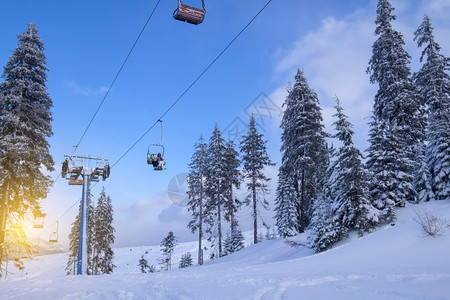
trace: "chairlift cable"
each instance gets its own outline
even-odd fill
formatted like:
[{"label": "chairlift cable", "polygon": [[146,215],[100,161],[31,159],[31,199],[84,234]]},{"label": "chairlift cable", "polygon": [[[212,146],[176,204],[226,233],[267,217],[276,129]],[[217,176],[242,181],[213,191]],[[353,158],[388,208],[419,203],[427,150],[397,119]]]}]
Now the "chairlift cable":
[{"label": "chairlift cable", "polygon": [[75,205],[81,201],[81,198],[80,198],[71,205],[73,206],[71,206],[62,214],[46,228],[43,232],[38,235],[38,237],[40,237],[44,234],[45,234],[49,231],[51,227],[64,217]]},{"label": "chairlift cable", "polygon": [[[138,42],[140,39],[147,25],[151,19],[159,4],[161,0],[158,0],[150,15],[149,16],[135,41],[129,52],[118,71],[111,84],[99,105],[96,110],[94,114],[83,133],[77,144],[73,147],[72,152],[72,156],[80,144],[91,125],[96,116],[107,97],[109,93],[121,72]],[[81,200],[77,200],[68,210],[55,221],[52,224],[52,225],[70,211],[76,203]],[[61,174],[59,172],[58,175],[54,181],[55,182],[60,178]]]},{"label": "chairlift cable", "polygon": [[155,127],[157,123],[165,117],[173,108],[187,93],[203,76],[217,61],[231,46],[242,34],[253,22],[265,9],[273,0],[269,0],[258,12],[244,27],[228,44],[196,78],[182,93],[167,109],[149,129],[140,136],[125,152],[111,167],[112,168],[124,158],[143,138]]},{"label": "chairlift cable", "polygon": [[[76,204],[80,202],[83,199],[81,198],[80,198],[76,201],[62,214],[46,228],[43,232],[38,235],[38,237],[40,237],[44,234],[48,232],[52,226],[62,219],[68,212],[74,208]],[[90,189],[91,190],[99,183],[97,182],[95,182]],[[59,228],[59,223],[58,226]]]},{"label": "chairlift cable", "polygon": [[[141,37],[147,26],[154,14],[161,0],[158,0],[152,11],[147,19],[130,50],[118,71],[108,89],[102,100],[97,108],[78,142],[74,147],[72,151],[72,156],[80,144],[84,138],[91,125],[110,92],[112,88],[115,83],[128,60],[130,56]],[[45,231],[37,236],[40,236],[48,231],[50,227],[51,227],[68,213],[81,199],[78,199],[75,203],[58,218],[53,222],[51,224]],[[59,172],[58,175],[54,181],[55,182],[60,178],[61,174]]]},{"label": "chairlift cable", "polygon": [[[158,0],[156,4],[140,32],[129,52],[118,71],[108,89],[103,98],[92,117],[82,135],[75,147],[78,147],[86,134],[95,118],[110,92],[112,88],[119,76],[121,72],[138,42],[140,39],[144,31],[155,12],[160,2],[160,0]],[[76,148],[72,151],[75,152]]]},{"label": "chairlift cable", "polygon": [[[111,169],[115,166],[137,145],[172,109],[184,96],[201,78],[228,49],[239,37],[253,22],[265,9],[273,0],[269,0],[248,23],[219,54],[205,69],[204,71],[200,73],[197,77],[184,91],[155,122],[123,153],[115,163],[111,165]],[[79,145],[98,111],[105,100],[107,95],[106,94],[85,131],[77,146]],[[67,214],[81,199],[80,198],[67,210],[55,221],[48,227],[50,227]],[[138,37],[133,48],[136,44],[147,24],[151,18],[158,5],[161,0],[158,0],[156,5]],[[110,87],[107,93],[108,93],[118,76],[126,61],[131,53],[131,50],[120,70]],[[97,183],[96,183],[91,187],[91,191],[94,188]],[[49,231],[47,229],[45,232]]]}]

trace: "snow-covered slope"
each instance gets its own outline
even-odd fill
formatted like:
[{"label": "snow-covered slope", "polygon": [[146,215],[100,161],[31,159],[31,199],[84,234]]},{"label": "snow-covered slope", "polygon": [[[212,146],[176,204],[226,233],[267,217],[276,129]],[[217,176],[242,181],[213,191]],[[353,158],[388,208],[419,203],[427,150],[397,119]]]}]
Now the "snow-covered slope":
[{"label": "snow-covered slope", "polygon": [[[436,237],[426,236],[418,223],[414,220],[415,212],[428,211],[442,220],[450,221],[450,201],[438,201],[404,208],[398,211],[398,220],[394,226],[388,225],[363,238],[354,237],[327,252],[316,254],[304,247],[295,248],[288,246],[282,239],[263,242],[218,260],[206,262],[204,266],[195,266],[185,269],[176,269],[176,262],[172,271],[144,274],[139,273],[137,263],[142,254],[152,264],[156,265],[160,254],[158,246],[115,249],[117,267],[113,275],[91,276],[65,276],[64,268],[67,260],[67,254],[43,256],[27,263],[26,274],[11,275],[8,281],[0,283],[0,299],[378,299],[450,299],[450,229]],[[192,253],[192,258],[196,260],[196,242],[179,245],[175,260],[188,251]]]}]

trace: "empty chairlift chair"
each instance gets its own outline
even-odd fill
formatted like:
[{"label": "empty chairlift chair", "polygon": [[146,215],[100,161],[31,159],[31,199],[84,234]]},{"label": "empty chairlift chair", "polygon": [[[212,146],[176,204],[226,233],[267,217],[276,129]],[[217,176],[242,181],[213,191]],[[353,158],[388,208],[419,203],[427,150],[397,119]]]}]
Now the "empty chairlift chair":
[{"label": "empty chairlift chair", "polygon": [[50,233],[49,240],[50,243],[57,243],[58,241],[58,235],[59,223],[60,222],[56,221],[56,231]]},{"label": "empty chairlift chair", "polygon": [[33,228],[42,229],[44,226],[45,214],[39,215],[41,214],[34,216],[33,224]]},{"label": "empty chairlift chair", "polygon": [[51,243],[57,243],[58,241],[58,236],[57,232],[52,232],[51,234],[50,232],[49,241]]},{"label": "empty chairlift chair", "polygon": [[198,8],[184,4],[179,0],[177,9],[174,11],[173,16],[176,20],[187,22],[191,24],[197,25],[203,22],[206,11],[205,8],[204,0],[202,0],[202,8]]}]

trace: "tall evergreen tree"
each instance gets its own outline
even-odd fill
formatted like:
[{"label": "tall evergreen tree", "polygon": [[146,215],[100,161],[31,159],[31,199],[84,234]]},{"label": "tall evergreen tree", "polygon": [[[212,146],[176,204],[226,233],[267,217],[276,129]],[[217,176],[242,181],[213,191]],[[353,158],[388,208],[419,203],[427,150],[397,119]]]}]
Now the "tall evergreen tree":
[{"label": "tall evergreen tree", "polygon": [[[284,197],[288,196],[293,203],[287,206],[295,205],[297,207],[296,212],[297,224],[295,228],[289,229],[299,233],[303,232],[308,225],[312,214],[312,204],[317,195],[324,174],[326,170],[328,158],[325,139],[326,135],[324,129],[321,111],[317,94],[309,87],[302,70],[298,70],[295,79],[295,85],[288,91],[288,95],[284,104],[285,109],[281,123],[282,133],[282,163],[279,176],[284,178],[289,177],[292,181],[295,196],[290,193],[290,186],[288,191],[279,190],[287,187],[284,184],[279,187],[278,195]],[[279,217],[281,207],[277,207],[276,209]],[[292,220],[284,221],[284,225],[293,221]],[[282,169],[284,174],[280,174]],[[278,202],[282,202],[280,198]],[[289,198],[284,198],[284,201]]]},{"label": "tall evergreen tree", "polygon": [[[418,88],[422,99],[428,110],[428,125],[427,136],[426,159],[430,172],[432,192],[437,200],[444,200],[450,198],[450,78],[449,74],[450,66],[450,59],[442,54],[440,45],[434,40],[433,29],[429,16],[425,16],[422,23],[414,34],[419,47],[424,47],[421,57],[421,62],[426,56],[426,60],[418,73],[414,74],[414,80]],[[423,198],[427,199],[434,196],[429,194]]]},{"label": "tall evergreen tree", "polygon": [[234,142],[231,140],[226,143],[225,158],[226,162],[224,175],[225,175],[223,183],[225,187],[226,191],[226,199],[224,203],[224,218],[230,223],[231,231],[233,231],[233,227],[236,222],[234,222],[236,213],[242,204],[242,203],[234,194],[234,188],[239,189],[241,180],[241,173],[239,169],[238,169],[241,163],[239,159],[239,153],[236,151]]},{"label": "tall evergreen tree", "polygon": [[265,176],[264,171],[265,166],[271,166],[275,165],[271,162],[266,149],[266,143],[263,139],[263,135],[258,133],[256,128],[254,115],[252,115],[250,120],[249,129],[240,144],[243,155],[243,173],[246,180],[247,190],[248,192],[245,203],[247,205],[252,205],[252,209],[254,238],[254,243],[256,244],[258,240],[258,234],[257,230],[258,226],[257,220],[260,215],[260,209],[262,208],[266,210],[269,208],[269,203],[264,197],[264,195],[269,193],[268,185],[266,184],[271,180]]},{"label": "tall evergreen tree", "polygon": [[390,131],[392,128],[387,126],[386,122],[378,122],[374,119],[371,123],[371,128],[369,134],[369,140],[371,144],[368,149],[369,153],[367,163],[367,167],[371,178],[369,182],[369,193],[372,201],[372,205],[380,211],[379,218],[387,222],[391,222],[396,219],[395,210],[396,206],[404,205],[404,201],[398,202],[396,191],[400,185],[406,185],[405,190],[408,191],[412,188],[411,182],[413,177],[407,176],[408,181],[401,181],[402,178],[396,170],[396,160],[401,150],[398,145],[398,141],[395,134]]},{"label": "tall evergreen tree", "polygon": [[[51,125],[52,115],[50,110],[53,104],[46,87],[47,75],[46,58],[44,53],[45,49],[34,23],[30,23],[26,32],[18,35],[18,46],[10,57],[5,67],[2,76],[4,80],[0,85],[0,178],[2,178],[0,182],[0,246],[4,241],[8,215],[16,213],[22,216],[29,210],[36,214],[41,212],[39,200],[45,198],[51,183],[51,178],[43,174],[44,170],[53,171],[54,161],[49,152],[49,144],[47,140],[53,134]],[[0,265],[3,259],[3,247],[0,247]]]},{"label": "tall evergreen tree", "polygon": [[[370,188],[372,195],[376,189],[379,197],[372,199],[377,202],[384,201],[382,205],[385,209],[384,218],[388,220],[396,219],[393,206],[404,206],[407,201],[416,202],[417,194],[413,187],[414,171],[417,167],[415,160],[418,155],[419,144],[423,142],[424,124],[423,111],[417,97],[417,93],[412,82],[408,65],[410,57],[403,47],[404,43],[402,35],[392,27],[391,22],[397,18],[391,13],[394,9],[387,0],[379,0],[377,8],[376,28],[375,33],[378,37],[372,48],[372,54],[367,71],[370,75],[370,83],[378,83],[379,88],[375,97],[373,109],[373,118],[370,141],[372,145],[369,149],[369,170],[377,179]],[[377,160],[381,159],[389,163],[384,164]],[[375,132],[383,137],[381,138],[374,136]],[[391,173],[389,177],[382,174]],[[383,142],[376,146],[375,142]]]},{"label": "tall evergreen tree", "polygon": [[226,172],[227,168],[226,154],[226,147],[217,124],[216,124],[208,145],[208,164],[206,180],[206,194],[208,198],[205,208],[205,212],[212,221],[207,229],[208,233],[210,233],[213,241],[213,245],[217,245],[218,248],[215,256],[222,257],[222,224],[224,204],[226,203],[228,187],[224,181],[227,176]]},{"label": "tall evergreen tree", "polygon": [[188,225],[192,232],[198,231],[198,264],[203,265],[203,250],[202,246],[203,234],[203,225],[208,221],[204,212],[204,207],[206,203],[206,176],[208,160],[207,151],[207,145],[201,135],[199,141],[199,142],[195,144],[195,151],[192,157],[189,165],[190,171],[187,178],[188,188],[187,194],[189,198],[187,205],[189,212],[191,210],[192,218]]},{"label": "tall evergreen tree", "polygon": [[161,247],[161,252],[162,252],[164,256],[160,261],[166,271],[171,269],[172,257],[173,252],[177,242],[176,238],[172,231],[170,231],[166,237],[163,240],[160,245]]},{"label": "tall evergreen tree", "polygon": [[362,162],[364,157],[361,153],[354,145],[352,139],[353,134],[352,125],[343,111],[338,99],[336,99],[336,107],[337,112],[334,116],[338,119],[334,124],[337,132],[334,137],[339,139],[342,143],[342,146],[338,148],[332,174],[331,175],[328,183],[332,200],[331,213],[334,220],[334,226],[350,229],[357,229],[360,235],[374,227],[378,220],[378,213],[372,205],[369,197],[368,188],[368,176]]},{"label": "tall evergreen tree", "polygon": [[111,247],[115,239],[114,233],[116,229],[112,226],[113,218],[113,209],[110,196],[106,196],[104,188],[103,188],[99,198],[95,210],[94,230],[94,237],[92,242],[93,254],[93,274],[108,274],[112,273],[115,266],[113,262],[114,256],[114,252]]}]

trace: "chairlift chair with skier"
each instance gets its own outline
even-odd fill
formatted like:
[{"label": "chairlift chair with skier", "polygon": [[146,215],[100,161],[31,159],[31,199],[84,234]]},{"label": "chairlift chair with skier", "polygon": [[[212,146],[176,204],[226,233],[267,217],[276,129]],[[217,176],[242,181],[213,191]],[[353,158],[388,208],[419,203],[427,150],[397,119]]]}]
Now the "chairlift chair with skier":
[{"label": "chairlift chair with skier", "polygon": [[157,121],[160,122],[161,128],[161,138],[160,142],[155,144],[151,144],[148,146],[147,157],[147,164],[151,164],[152,165],[154,170],[156,171],[165,170],[164,166],[165,162],[164,158],[165,150],[164,146],[162,145],[163,137],[163,123],[162,119]]}]

